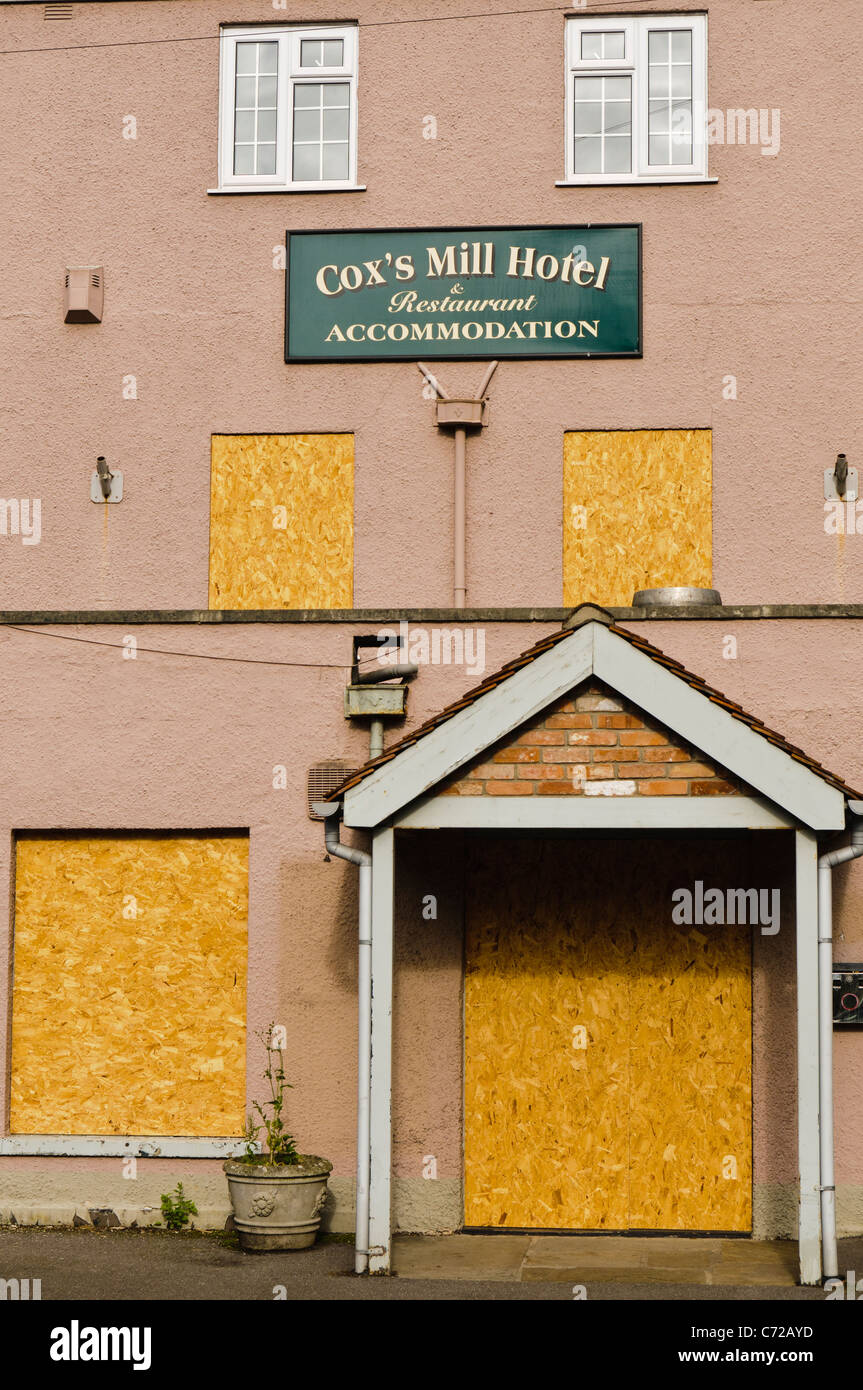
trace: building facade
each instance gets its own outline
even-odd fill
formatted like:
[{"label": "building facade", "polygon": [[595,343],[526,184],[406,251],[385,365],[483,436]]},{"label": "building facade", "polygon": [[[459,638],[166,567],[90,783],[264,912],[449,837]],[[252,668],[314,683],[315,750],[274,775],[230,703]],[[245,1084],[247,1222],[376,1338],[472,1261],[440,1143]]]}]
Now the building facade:
[{"label": "building facade", "polygon": [[[377,848],[371,1267],[389,1268],[389,1229],[664,1230],[800,1236],[804,1280],[819,1275],[819,1060],[815,859],[843,841],[863,775],[854,717],[863,669],[863,502],[859,503],[856,134],[817,93],[854,89],[863,39],[855,0],[816,10],[798,0],[571,5],[357,0],[349,14],[320,0],[101,0],[1,5],[6,262],[0,559],[4,696],[2,874],[9,886],[0,1121],[0,1217],[21,1222],[158,1221],[160,1194],[182,1179],[206,1225],[222,1226],[229,1210],[222,1166],[260,1089],[260,1030],[284,1027],[297,1142],[334,1162],[328,1223],[354,1229],[357,1163],[358,873],[326,853],[318,802],[337,801],[343,843]],[[861,1033],[837,1023],[833,1061],[838,1229],[863,1232]],[[863,956],[862,870],[851,862],[834,870],[834,955],[850,999]],[[719,604],[632,606],[637,590],[717,589]],[[709,890],[745,895],[748,917],[704,913]],[[382,645],[417,674],[378,682]],[[461,697],[516,662],[468,706]]]}]

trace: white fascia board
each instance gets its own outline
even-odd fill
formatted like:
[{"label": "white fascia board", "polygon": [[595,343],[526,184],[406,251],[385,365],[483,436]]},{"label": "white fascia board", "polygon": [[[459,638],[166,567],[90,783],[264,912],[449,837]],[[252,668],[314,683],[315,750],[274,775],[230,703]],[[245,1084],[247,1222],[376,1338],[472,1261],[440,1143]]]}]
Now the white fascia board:
[{"label": "white fascia board", "polygon": [[589,623],[528,664],[423,737],[344,795],[344,823],[352,827],[373,827],[380,824],[506,736],[591,675],[594,663],[594,631],[601,625]]},{"label": "white fascia board", "polygon": [[756,791],[814,830],[840,830],[845,826],[845,799],[842,793],[678,677],[625,640],[595,624],[595,675],[600,679]]},{"label": "white fascia board", "polygon": [[793,828],[795,822],[758,799],[741,796],[691,797],[654,797],[638,795],[624,797],[542,796],[496,798],[485,796],[441,796],[426,798],[396,819],[398,829],[562,830],[641,830],[647,832],[665,830],[777,830]]},{"label": "white fascia board", "polygon": [[245,1141],[241,1138],[220,1137],[212,1138],[155,1136],[133,1136],[33,1135],[18,1134],[0,1137],[0,1156],[123,1157],[145,1157],[228,1158],[240,1156],[245,1152]]}]

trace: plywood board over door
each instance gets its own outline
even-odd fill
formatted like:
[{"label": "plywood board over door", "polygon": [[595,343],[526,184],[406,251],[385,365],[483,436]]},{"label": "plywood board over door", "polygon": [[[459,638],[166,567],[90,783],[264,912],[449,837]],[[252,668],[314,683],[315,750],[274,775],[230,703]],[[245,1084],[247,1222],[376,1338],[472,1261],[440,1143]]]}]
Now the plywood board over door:
[{"label": "plywood board over door", "polygon": [[706,887],[739,887],[738,843],[560,840],[478,841],[470,850],[466,908],[465,1036],[465,1221],[468,1226],[592,1230],[747,1231],[751,1223],[751,927],[674,924],[671,892],[701,879]]}]

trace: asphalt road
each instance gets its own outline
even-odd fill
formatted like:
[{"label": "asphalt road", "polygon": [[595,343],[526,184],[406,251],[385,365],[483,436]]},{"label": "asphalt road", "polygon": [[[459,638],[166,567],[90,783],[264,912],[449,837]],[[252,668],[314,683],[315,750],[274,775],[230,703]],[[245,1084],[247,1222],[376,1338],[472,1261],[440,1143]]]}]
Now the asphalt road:
[{"label": "asphalt road", "polygon": [[[0,1278],[41,1279],[41,1300],[146,1300],[429,1301],[573,1301],[571,1284],[397,1278],[358,1278],[353,1274],[353,1245],[326,1238],[311,1250],[292,1254],[248,1255],[237,1250],[234,1237],[220,1234],[6,1228],[0,1230]],[[608,1283],[599,1281],[585,1286],[590,1301],[632,1300],[665,1303],[681,1300],[716,1301],[825,1301],[821,1288],[715,1287],[685,1284]],[[840,1267],[863,1271],[863,1239],[841,1241]]]}]

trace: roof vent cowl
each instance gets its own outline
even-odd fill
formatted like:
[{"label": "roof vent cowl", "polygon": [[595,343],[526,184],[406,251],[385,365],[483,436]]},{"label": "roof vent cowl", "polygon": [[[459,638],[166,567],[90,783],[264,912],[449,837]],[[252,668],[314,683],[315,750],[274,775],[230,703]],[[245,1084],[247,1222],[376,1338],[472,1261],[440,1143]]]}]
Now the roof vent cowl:
[{"label": "roof vent cowl", "polygon": [[636,608],[649,607],[716,606],[722,603],[720,594],[716,589],[696,587],[666,587],[635,591],[631,605]]}]

